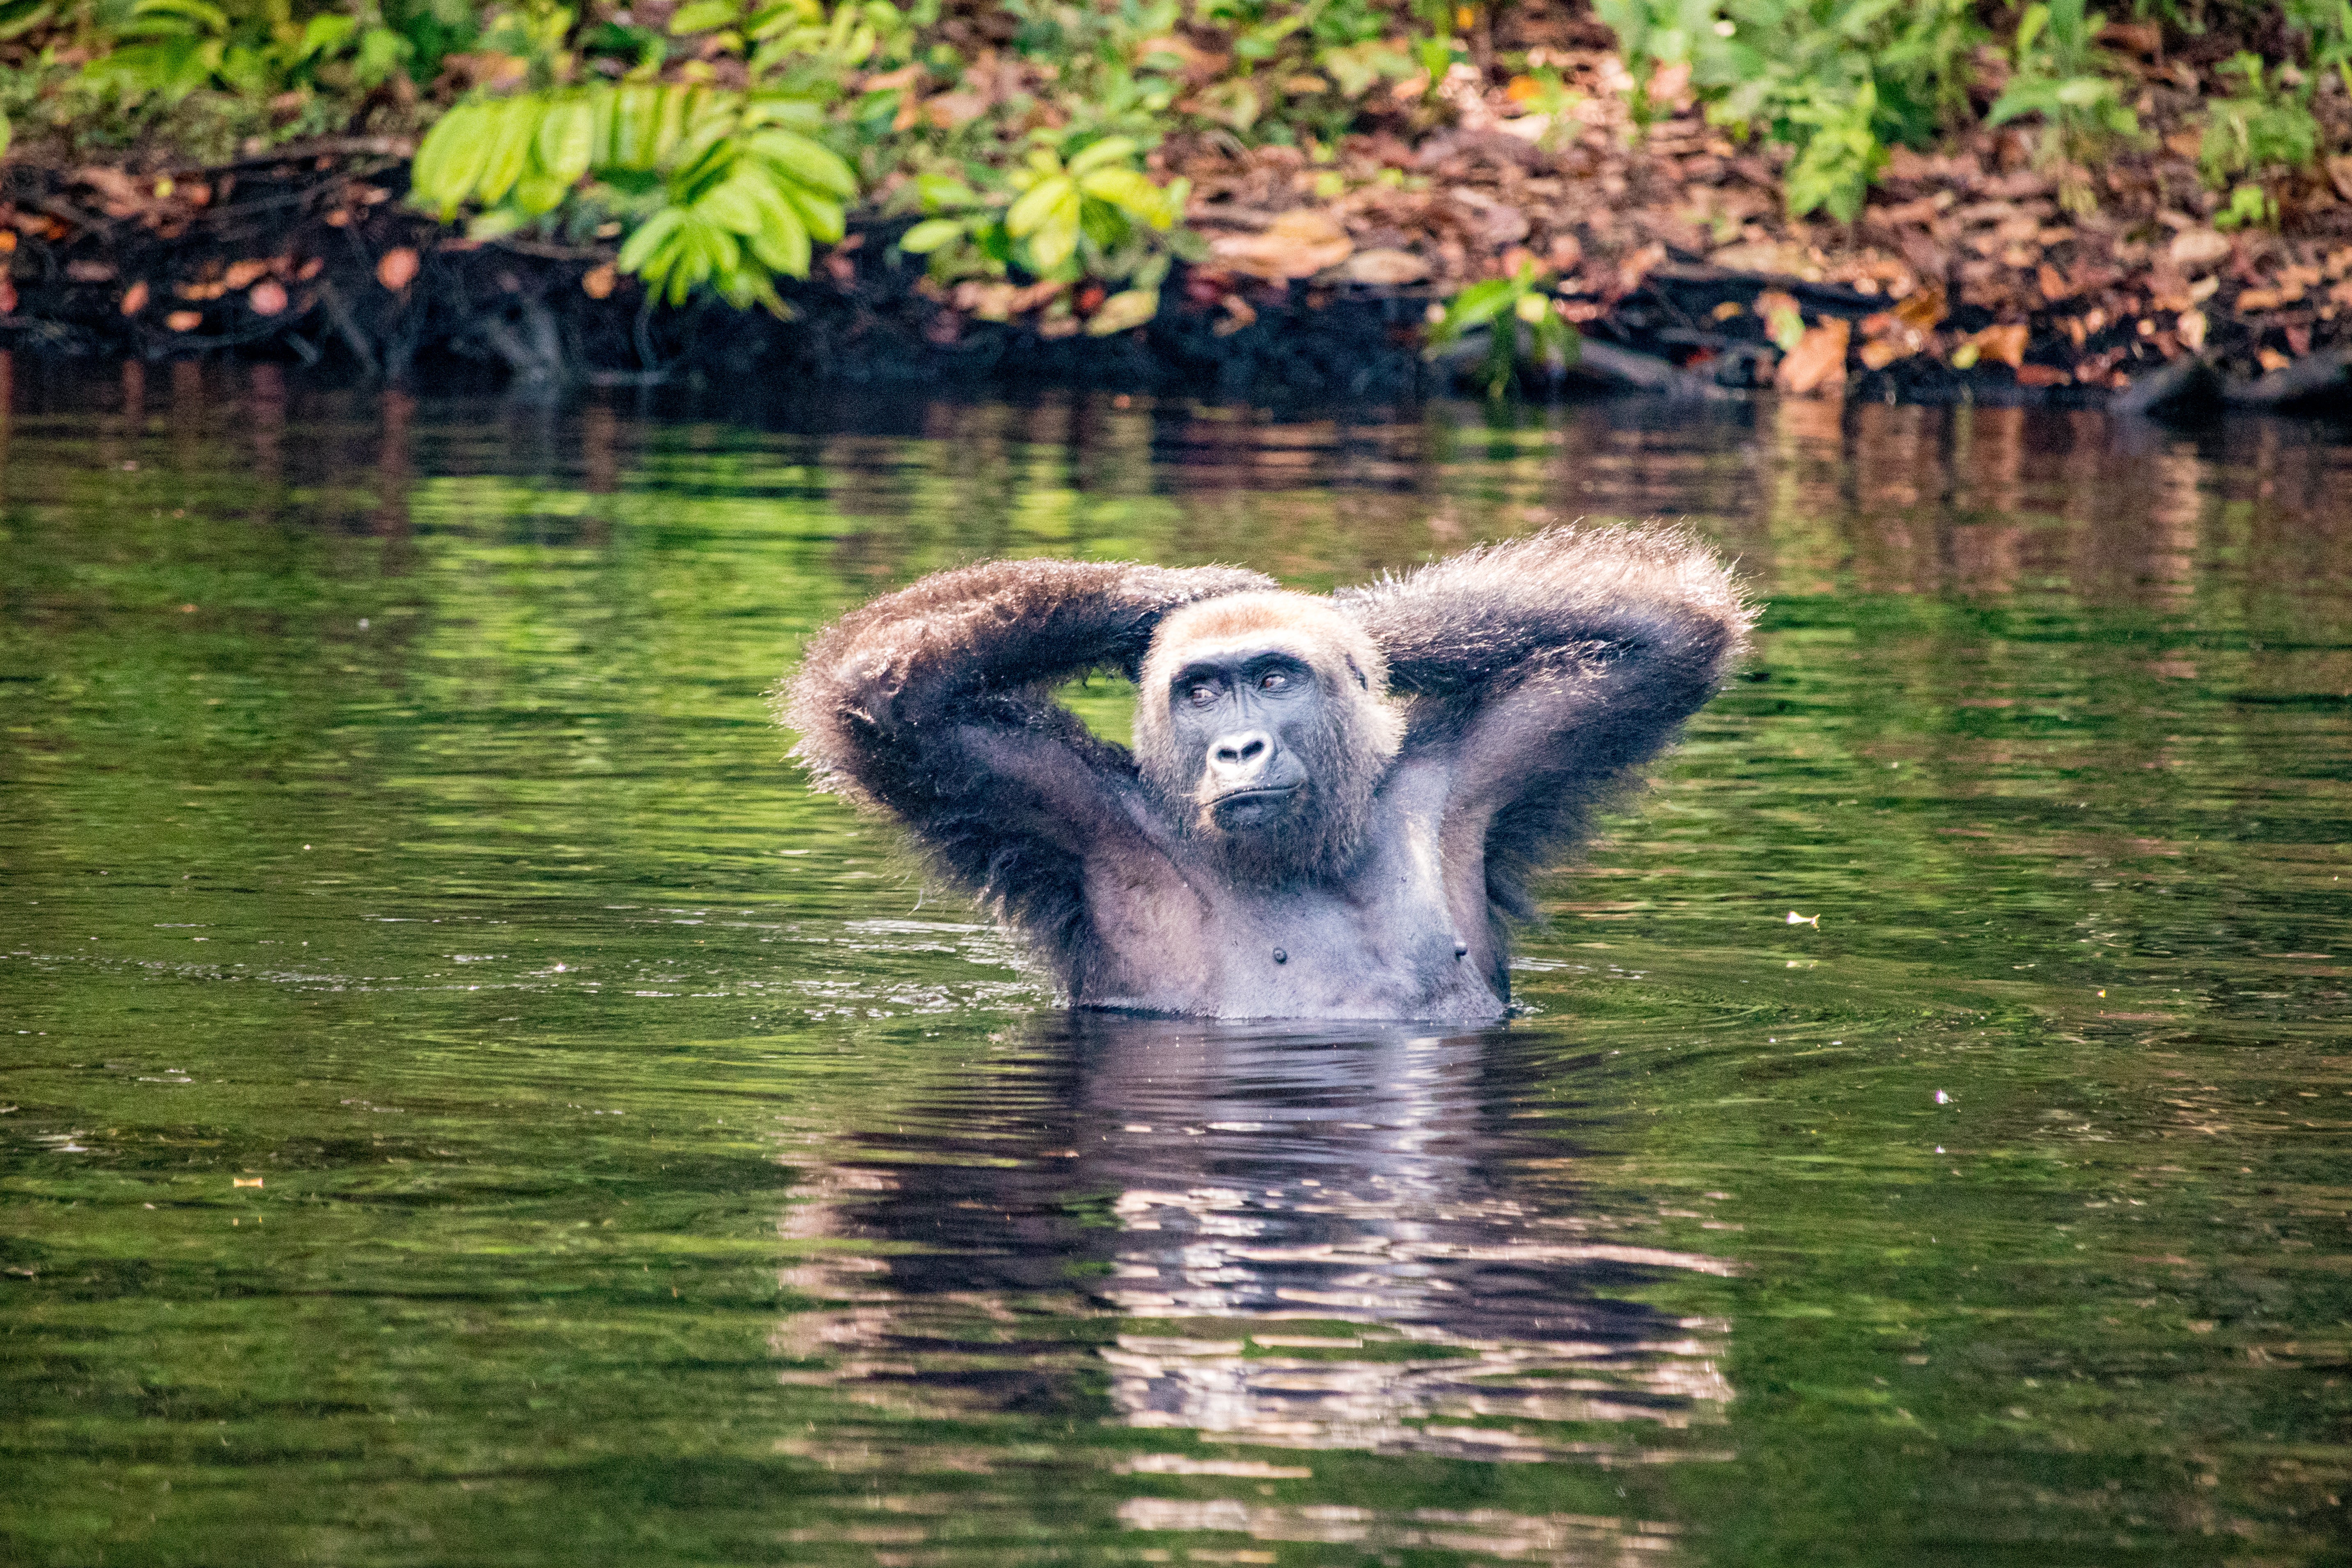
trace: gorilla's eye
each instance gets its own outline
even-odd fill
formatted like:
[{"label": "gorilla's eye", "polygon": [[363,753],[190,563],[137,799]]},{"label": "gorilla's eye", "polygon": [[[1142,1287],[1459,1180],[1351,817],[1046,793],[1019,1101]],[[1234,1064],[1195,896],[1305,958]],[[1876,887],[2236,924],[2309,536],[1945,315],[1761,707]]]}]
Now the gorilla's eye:
[{"label": "gorilla's eye", "polygon": [[1285,689],[1290,683],[1289,677],[1278,671],[1270,671],[1262,676],[1258,683],[1261,689],[1272,691]]},{"label": "gorilla's eye", "polygon": [[1218,695],[1217,689],[1212,685],[1204,682],[1192,684],[1186,692],[1187,700],[1197,707],[1204,707],[1215,702]]}]

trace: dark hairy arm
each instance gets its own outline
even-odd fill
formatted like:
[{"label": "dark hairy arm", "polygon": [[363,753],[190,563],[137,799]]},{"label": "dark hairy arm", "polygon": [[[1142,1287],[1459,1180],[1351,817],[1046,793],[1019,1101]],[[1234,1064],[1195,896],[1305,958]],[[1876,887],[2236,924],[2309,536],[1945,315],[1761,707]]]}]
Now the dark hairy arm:
[{"label": "dark hairy arm", "polygon": [[1107,836],[1131,833],[1115,791],[1132,770],[1123,749],[1097,741],[1051,697],[1056,685],[1097,668],[1135,672],[1162,616],[1186,603],[1273,585],[1257,574],[1221,567],[1173,569],[1134,564],[1031,560],[994,562],[936,574],[855,610],[813,639],[800,670],[780,692],[779,717],[801,737],[795,752],[820,787],[887,809],[910,826],[945,868],[991,900],[1003,914],[1065,951],[1083,913],[1081,864]]},{"label": "dark hairy arm", "polygon": [[1728,572],[1703,545],[1679,529],[1556,529],[1465,553],[1344,596],[1389,657],[1391,690],[1410,702],[1409,748],[1446,747],[1452,754],[1452,818],[1484,831],[1489,898],[1516,917],[1530,914],[1526,879],[1588,831],[1593,811],[1719,687],[1743,651],[1752,614]]}]

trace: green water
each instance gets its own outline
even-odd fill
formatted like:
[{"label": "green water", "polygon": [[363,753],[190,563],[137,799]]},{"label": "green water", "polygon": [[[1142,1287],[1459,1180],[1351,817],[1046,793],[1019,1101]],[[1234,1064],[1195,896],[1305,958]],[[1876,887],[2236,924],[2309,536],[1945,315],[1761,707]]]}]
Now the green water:
[{"label": "green water", "polygon": [[[2347,1562],[2352,1353],[2352,452],[2325,429],[2264,423],[2179,436],[2020,411],[1570,408],[1495,427],[1465,406],[1315,421],[1190,405],[884,405],[730,421],[718,396],[660,415],[310,392],[263,368],[73,382],[16,367],[0,461],[0,1560],[12,1563],[2298,1564]],[[845,605],[937,567],[1004,552],[1246,563],[1317,589],[1559,515],[1685,515],[1739,558],[1770,604],[1755,672],[1714,705],[1520,948],[1520,1020],[1468,1036],[1129,1024],[1058,1015],[1006,944],[864,822],[801,787],[761,699],[805,633]],[[1099,685],[1074,700],[1115,731],[1121,693]]]}]

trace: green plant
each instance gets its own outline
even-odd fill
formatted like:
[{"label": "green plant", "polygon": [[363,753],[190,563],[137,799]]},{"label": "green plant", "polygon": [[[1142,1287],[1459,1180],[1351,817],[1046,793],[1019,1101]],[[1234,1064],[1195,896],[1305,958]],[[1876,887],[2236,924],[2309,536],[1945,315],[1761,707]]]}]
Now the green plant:
[{"label": "green plant", "polygon": [[773,276],[806,276],[813,244],[837,242],[860,182],[847,163],[819,139],[828,130],[824,102],[849,69],[869,56],[898,12],[886,5],[844,5],[828,16],[814,0],[789,0],[747,15],[738,0],[698,0],[672,16],[673,32],[721,31],[715,51],[742,53],[752,87],[745,91],[643,79],[575,84],[575,60],[562,47],[572,18],[559,8],[518,14],[501,37],[529,48],[536,88],[509,96],[475,96],[450,110],[422,142],[412,173],[413,198],[447,220],[469,205],[481,209],[470,226],[476,237],[497,237],[535,223],[582,227],[616,216],[631,230],[616,263],[675,305],[706,284],[738,307],[755,302],[782,312]]},{"label": "green plant", "polygon": [[297,21],[288,0],[271,0],[235,14],[207,0],[134,0],[114,35],[127,40],[88,63],[81,82],[128,105],[152,96],[171,104],[203,88],[218,88],[255,100],[314,86],[330,68],[340,67],[361,88],[374,86],[393,75],[414,51],[412,40],[383,24],[373,5],[352,12],[320,11]]},{"label": "green plant", "polygon": [[991,170],[976,182],[931,174],[913,183],[926,217],[900,237],[900,249],[929,258],[929,273],[939,281],[975,276],[1003,277],[1015,266],[1039,281],[1073,282],[1086,276],[1130,285],[1097,310],[1113,321],[1135,326],[1157,312],[1159,286],[1173,257],[1190,182],[1156,185],[1139,165],[1140,149],[1131,137],[1108,137],[1075,147],[1041,138],[1022,167],[999,180]]},{"label": "green plant", "polygon": [[[2245,89],[2239,95],[2210,103],[2199,156],[2200,174],[2216,190],[2244,174],[2293,170],[2308,166],[2317,155],[2320,130],[2303,95],[2276,92],[2259,56],[2242,51],[2221,68],[2242,75]],[[2216,221],[2219,226],[2275,222],[2276,205],[2258,183],[2240,184],[2232,193],[2231,207]],[[2251,190],[2260,198],[2260,211],[2250,216],[2239,195]]]},{"label": "green plant", "polygon": [[[2078,161],[2092,159],[2111,137],[2137,137],[2139,123],[2095,38],[2105,24],[2105,14],[2086,12],[2084,0],[2040,0],[2025,8],[2013,41],[2013,76],[1987,115],[1987,124],[1996,126],[2027,115],[2040,115],[2048,128],[2039,149],[2045,161],[2062,155]],[[2069,205],[2079,205],[2088,195],[2076,192]]]},{"label": "green plant", "polygon": [[1573,366],[1580,356],[1580,333],[1557,310],[1547,272],[1530,261],[1510,277],[1488,279],[1465,288],[1439,307],[1433,307],[1433,320],[1426,337],[1426,352],[1433,359],[1481,328],[1489,334],[1485,368],[1488,395],[1502,396],[1523,366]]},{"label": "green plant", "polygon": [[1965,111],[1968,55],[1982,35],[1969,0],[1597,0],[1597,13],[1616,30],[1635,83],[1634,117],[1648,116],[1647,84],[1659,65],[1688,65],[1692,86],[1708,100],[1710,118],[1798,149],[1784,186],[1792,216],[1825,209],[1844,222],[1856,216],[1893,143],[1926,144],[1938,126]]},{"label": "green plant", "polygon": [[2304,35],[2307,60],[2313,74],[2334,69],[2348,92],[2352,94],[2352,0],[2284,0],[2284,16],[2288,29]]}]

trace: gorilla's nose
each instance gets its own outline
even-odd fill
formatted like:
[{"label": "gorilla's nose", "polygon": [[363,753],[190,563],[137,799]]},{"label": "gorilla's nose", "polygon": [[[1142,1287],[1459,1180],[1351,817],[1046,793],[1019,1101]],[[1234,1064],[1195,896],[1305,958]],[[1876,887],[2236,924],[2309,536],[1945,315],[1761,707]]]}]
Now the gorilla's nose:
[{"label": "gorilla's nose", "polygon": [[1210,751],[1210,767],[1222,782],[1231,784],[1241,784],[1254,778],[1264,771],[1274,752],[1272,737],[1262,730],[1225,735],[1213,742]]}]

